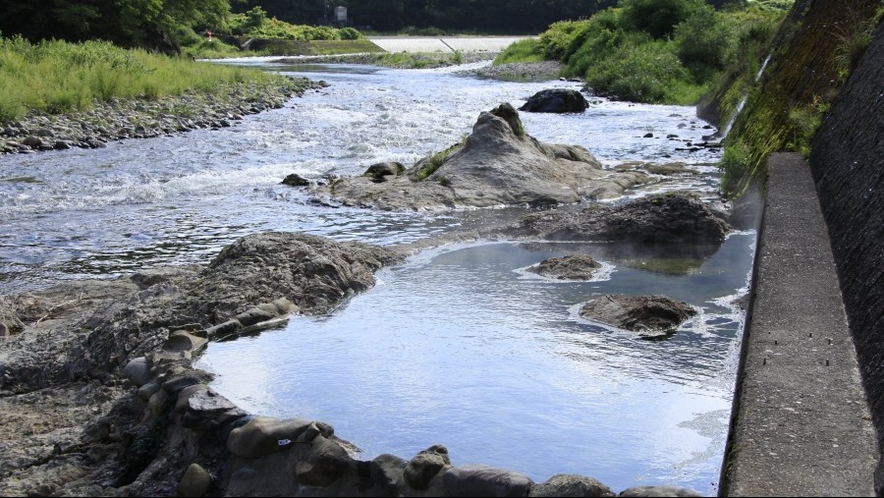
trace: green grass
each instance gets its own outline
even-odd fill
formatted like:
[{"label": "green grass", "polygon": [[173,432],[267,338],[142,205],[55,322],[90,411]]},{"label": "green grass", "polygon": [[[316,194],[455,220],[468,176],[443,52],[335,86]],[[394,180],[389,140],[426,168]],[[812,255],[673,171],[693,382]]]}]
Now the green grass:
[{"label": "green grass", "polygon": [[30,112],[57,114],[90,109],[95,101],[107,101],[113,98],[133,98],[158,99],[167,96],[180,95],[191,90],[206,93],[223,93],[233,84],[245,81],[284,81],[284,77],[261,71],[195,62],[187,58],[178,58],[152,54],[142,50],[126,50],[106,42],[96,41],[74,44],[61,41],[45,41],[35,44],[18,37],[12,39],[0,38],[0,112],[0,122],[19,120]]}]

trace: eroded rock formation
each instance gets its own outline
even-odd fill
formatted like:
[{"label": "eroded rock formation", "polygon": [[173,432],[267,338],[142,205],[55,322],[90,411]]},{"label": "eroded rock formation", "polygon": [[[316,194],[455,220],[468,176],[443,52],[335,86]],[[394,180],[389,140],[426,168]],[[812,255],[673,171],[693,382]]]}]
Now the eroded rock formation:
[{"label": "eroded rock formation", "polygon": [[526,133],[516,110],[509,104],[505,103],[492,110],[481,113],[470,134],[464,142],[418,162],[404,172],[388,165],[374,165],[362,176],[337,178],[314,188],[313,192],[321,201],[356,206],[372,207],[388,210],[414,210],[453,207],[483,207],[509,205],[544,206],[575,203],[589,199],[608,199],[620,196],[625,189],[649,181],[648,174],[634,170],[617,172],[605,170],[587,149],[580,146],[542,143]]}]

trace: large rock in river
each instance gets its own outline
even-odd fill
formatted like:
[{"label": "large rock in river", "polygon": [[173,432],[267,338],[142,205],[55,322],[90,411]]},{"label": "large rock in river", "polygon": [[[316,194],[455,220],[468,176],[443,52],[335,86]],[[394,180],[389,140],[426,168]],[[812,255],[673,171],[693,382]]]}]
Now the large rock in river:
[{"label": "large rock in river", "polygon": [[604,205],[596,204],[581,210],[570,210],[562,209],[542,211],[526,215],[517,224],[503,229],[504,234],[511,237],[540,238],[550,240],[639,243],[644,244],[720,244],[732,228],[723,218],[722,214],[703,202],[695,193],[673,192],[652,195],[616,205]]},{"label": "large rock in river", "polygon": [[665,336],[671,333],[683,323],[698,313],[689,305],[664,296],[627,296],[619,295],[606,295],[590,301],[583,305],[578,312],[582,317],[595,320],[620,328],[640,333],[643,337],[652,337]]},{"label": "large rock in river", "polygon": [[576,203],[585,199],[607,199],[619,197],[625,189],[650,180],[646,174],[637,171],[619,172],[605,170],[586,148],[580,146],[542,143],[526,133],[516,110],[510,104],[504,103],[489,112],[482,112],[464,142],[420,161],[401,174],[378,177],[374,175],[340,178],[315,188],[315,195],[348,205],[379,208],[387,210],[405,210],[450,207],[485,207],[507,205],[543,206]]},{"label": "large rock in river", "polygon": [[596,271],[603,266],[593,259],[590,255],[582,254],[571,254],[560,257],[549,258],[542,261],[535,267],[530,268],[527,270],[549,278],[563,280],[587,280],[591,279]]},{"label": "large rock in river", "polygon": [[529,98],[524,105],[519,108],[519,111],[545,113],[581,113],[587,109],[589,105],[582,93],[576,90],[570,89],[546,89],[538,92]]}]

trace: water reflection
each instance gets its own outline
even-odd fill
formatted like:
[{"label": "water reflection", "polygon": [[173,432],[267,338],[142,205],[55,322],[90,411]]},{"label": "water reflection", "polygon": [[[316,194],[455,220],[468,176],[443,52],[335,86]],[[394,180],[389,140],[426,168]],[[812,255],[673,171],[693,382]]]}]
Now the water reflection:
[{"label": "water reflection", "polygon": [[[601,245],[558,243],[494,243],[461,245],[421,253],[400,266],[381,271],[379,284],[332,314],[321,317],[294,317],[285,328],[210,347],[198,365],[219,374],[215,388],[250,411],[271,416],[313,418],[334,424],[337,434],[362,448],[364,460],[386,452],[408,458],[435,443],[447,445],[454,464],[483,463],[520,471],[539,483],[557,473],[574,473],[596,477],[616,490],[639,484],[667,484],[692,487],[702,493],[714,494],[724,447],[743,313],[719,300],[743,293],[749,278],[753,233],[735,234],[691,272],[661,273],[620,265],[617,250]],[[647,342],[628,332],[581,319],[574,308],[597,295],[618,293],[666,294],[700,308],[703,312],[667,341]],[[580,282],[525,277],[524,268],[542,260],[575,252],[586,252],[615,266],[610,280]]]}]

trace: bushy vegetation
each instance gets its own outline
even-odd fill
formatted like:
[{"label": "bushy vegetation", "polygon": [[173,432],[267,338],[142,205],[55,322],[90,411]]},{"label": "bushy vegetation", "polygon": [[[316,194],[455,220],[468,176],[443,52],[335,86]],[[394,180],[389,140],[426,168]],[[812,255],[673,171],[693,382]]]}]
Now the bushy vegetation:
[{"label": "bushy vegetation", "polygon": [[233,35],[266,38],[274,38],[309,41],[314,40],[356,40],[364,37],[359,31],[351,27],[347,27],[339,29],[331,26],[296,25],[273,18],[269,18],[262,8],[257,6],[244,13],[231,15],[222,30]]},{"label": "bushy vegetation", "polygon": [[621,0],[618,5],[599,12],[587,19],[554,23],[535,40],[511,46],[495,60],[495,64],[542,59],[562,61],[564,76],[582,78],[595,94],[632,101],[650,103],[694,104],[746,56],[758,51],[748,45],[769,43],[774,28],[785,11],[771,9],[765,2],[765,10],[758,9],[753,1],[749,7],[717,11],[702,0]]},{"label": "bushy vegetation", "polygon": [[[881,23],[884,12],[884,0],[853,0],[845,4],[825,2],[802,17],[807,1],[799,1],[776,31],[773,51],[768,44],[763,51],[748,52],[740,60],[745,69],[740,75],[735,71],[729,80],[715,90],[715,98],[721,98],[723,115],[735,118],[731,131],[725,139],[725,160],[720,164],[723,172],[721,188],[726,196],[737,197],[765,174],[767,157],[771,152],[788,151],[809,154],[811,141],[824,116],[870,41],[872,30]],[[782,4],[775,1],[759,2],[766,12]],[[770,60],[762,78],[758,63],[760,59]],[[737,101],[746,103],[739,115],[732,116]],[[742,33],[749,38],[757,35],[750,30]]]},{"label": "bushy vegetation", "polygon": [[95,101],[108,101],[113,98],[136,98],[155,99],[170,95],[179,95],[191,90],[206,93],[224,92],[231,84],[246,81],[278,79],[282,82],[285,78],[267,72],[220,65],[194,62],[188,59],[152,54],[140,49],[122,49],[108,42],[96,41],[74,44],[61,41],[44,41],[34,44],[19,36],[11,38],[0,38],[0,113],[0,122],[20,119],[29,112],[63,113],[90,109]]}]

